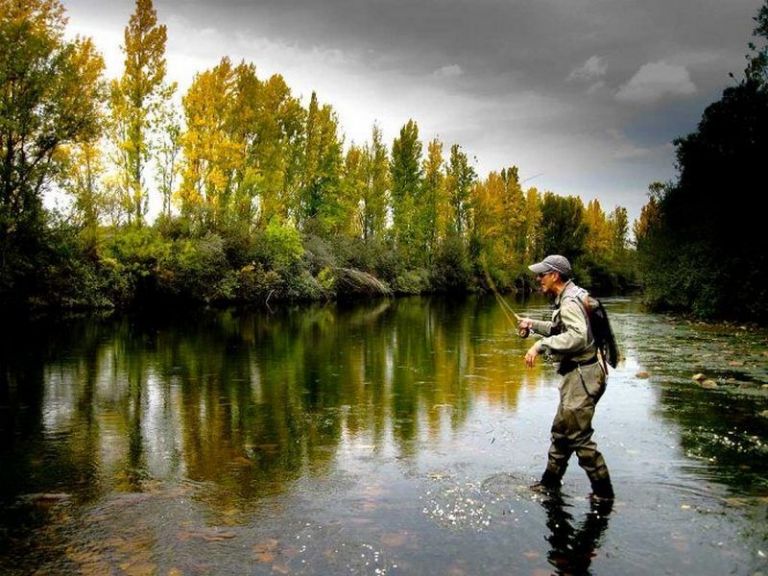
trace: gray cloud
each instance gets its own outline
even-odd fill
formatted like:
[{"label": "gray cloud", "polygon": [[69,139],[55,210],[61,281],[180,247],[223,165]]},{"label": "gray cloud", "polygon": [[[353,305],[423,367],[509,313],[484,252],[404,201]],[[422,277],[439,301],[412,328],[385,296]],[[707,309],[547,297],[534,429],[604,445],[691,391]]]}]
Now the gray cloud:
[{"label": "gray cloud", "polygon": [[606,74],[607,68],[600,56],[593,55],[581,66],[573,70],[568,76],[568,80],[579,81],[586,81],[593,82]]},{"label": "gray cloud", "polygon": [[[618,199],[637,217],[650,181],[672,178],[674,160],[669,141],[694,129],[704,107],[729,84],[728,72],[739,74],[745,66],[744,56],[761,0],[644,0],[327,0],[155,0],[160,19],[169,24],[169,47],[173,47],[176,66],[210,65],[224,55],[251,60],[263,71],[284,73],[290,84],[305,97],[313,88],[338,110],[349,141],[365,139],[374,120],[381,122],[389,139],[408,118],[415,118],[425,139],[438,135],[447,143],[458,142],[477,159],[481,173],[517,163],[523,175],[544,174],[530,183],[564,194],[579,193],[588,198],[600,196],[609,207]],[[87,22],[95,29],[109,25],[121,30],[134,6],[132,1],[65,0],[73,24]]]}]

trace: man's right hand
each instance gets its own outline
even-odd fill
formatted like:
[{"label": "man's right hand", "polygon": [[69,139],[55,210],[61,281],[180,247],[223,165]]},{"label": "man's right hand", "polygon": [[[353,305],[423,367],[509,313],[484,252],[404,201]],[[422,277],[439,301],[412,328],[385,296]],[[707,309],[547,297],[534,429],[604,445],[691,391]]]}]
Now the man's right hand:
[{"label": "man's right hand", "polygon": [[533,325],[533,321],[528,318],[520,318],[518,326],[518,332],[519,336],[523,338],[527,338],[532,330]]}]

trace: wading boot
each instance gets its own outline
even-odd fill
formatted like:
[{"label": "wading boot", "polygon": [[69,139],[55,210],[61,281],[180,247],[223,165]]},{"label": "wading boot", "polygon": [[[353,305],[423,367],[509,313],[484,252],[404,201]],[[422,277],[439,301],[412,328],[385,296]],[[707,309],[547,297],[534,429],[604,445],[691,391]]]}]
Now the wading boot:
[{"label": "wading boot", "polygon": [[547,469],[544,473],[539,481],[531,485],[530,488],[532,491],[544,494],[548,494],[559,491],[561,484],[560,476]]},{"label": "wading boot", "polygon": [[596,479],[591,481],[592,491],[590,498],[593,500],[603,500],[612,501],[615,496],[610,478],[608,477]]}]

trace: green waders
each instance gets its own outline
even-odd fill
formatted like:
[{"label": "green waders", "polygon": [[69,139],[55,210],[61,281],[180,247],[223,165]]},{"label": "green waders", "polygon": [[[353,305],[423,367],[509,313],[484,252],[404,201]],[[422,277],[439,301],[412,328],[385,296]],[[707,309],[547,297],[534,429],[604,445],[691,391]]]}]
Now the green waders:
[{"label": "green waders", "polygon": [[540,483],[549,488],[557,488],[566,470],[570,456],[575,452],[580,466],[585,470],[591,483],[594,497],[612,499],[614,495],[607,466],[603,457],[592,438],[593,433],[592,422],[596,405],[605,390],[605,373],[598,362],[578,364],[563,361],[560,371],[563,377],[560,387],[560,401],[551,429],[551,444],[548,454],[548,465]]}]

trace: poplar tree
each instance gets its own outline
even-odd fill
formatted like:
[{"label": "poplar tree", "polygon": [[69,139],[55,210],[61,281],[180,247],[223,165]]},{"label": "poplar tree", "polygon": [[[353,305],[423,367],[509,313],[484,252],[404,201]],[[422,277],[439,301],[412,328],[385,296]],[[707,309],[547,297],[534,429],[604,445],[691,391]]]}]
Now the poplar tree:
[{"label": "poplar tree", "polygon": [[319,105],[316,95],[313,91],[306,121],[303,163],[298,202],[298,219],[301,227],[308,231],[326,234],[334,228],[343,218],[338,198],[342,160],[342,142],[338,135],[338,120],[330,105]]},{"label": "poplar tree", "polygon": [[446,181],[447,192],[450,210],[450,232],[454,234],[459,238],[463,238],[468,228],[470,212],[469,207],[470,191],[476,179],[476,174],[466,155],[458,144],[454,144],[451,148]]},{"label": "poplar tree", "polygon": [[525,200],[519,178],[519,172],[517,166],[512,166],[501,171],[500,176],[503,184],[501,200],[504,216],[504,241],[506,245],[506,259],[509,266],[519,266],[526,249]]},{"label": "poplar tree", "polygon": [[586,238],[585,245],[588,251],[593,254],[604,258],[610,255],[614,241],[613,232],[598,199],[593,199],[587,205],[584,215],[584,219],[588,229],[588,234]]},{"label": "poplar tree", "polygon": [[182,137],[182,146],[184,158],[182,165],[182,181],[179,193],[182,216],[186,218],[195,226],[201,229],[215,229],[224,224],[229,212],[236,170],[245,164],[245,151],[241,143],[231,131],[236,100],[236,73],[229,59],[225,57],[216,67],[197,75],[183,99],[184,110],[187,128]]},{"label": "poplar tree", "polygon": [[156,167],[155,180],[162,199],[161,214],[167,218],[171,217],[173,198],[176,191],[176,184],[180,169],[182,141],[182,131],[181,118],[175,107],[167,106],[160,113],[159,119],[161,128],[157,143],[156,156]]},{"label": "poplar tree", "polygon": [[362,237],[362,195],[366,185],[367,150],[353,143],[346,154],[340,188],[340,201],[344,207],[343,213],[345,217],[339,227],[339,233],[353,237]]},{"label": "poplar tree", "polygon": [[541,205],[541,198],[537,189],[534,187],[528,189],[525,195],[525,205],[524,216],[525,228],[524,232],[525,238],[525,251],[523,257],[523,263],[535,262],[540,260],[544,256],[542,248],[541,236],[541,220],[542,216]]},{"label": "poplar tree", "polygon": [[541,207],[542,215],[541,223],[543,252],[547,254],[559,253],[573,261],[583,254],[585,250],[588,228],[584,220],[584,208],[582,200],[574,196],[562,197],[548,191],[544,196]]},{"label": "poplar tree", "polygon": [[389,202],[390,174],[390,167],[388,153],[386,146],[383,142],[380,128],[374,124],[372,131],[372,140],[366,147],[364,157],[364,167],[365,183],[360,201],[363,240],[369,240],[382,237],[386,226],[387,210]]},{"label": "poplar tree", "polygon": [[415,121],[410,120],[400,129],[400,135],[393,141],[391,165],[391,198],[393,217],[392,231],[398,250],[408,263],[412,263],[416,259],[418,234],[416,220],[422,176],[421,160],[422,150],[422,145],[419,140],[418,127]]},{"label": "poplar tree", "polygon": [[502,202],[504,183],[498,172],[492,171],[484,181],[476,183],[471,190],[472,213],[473,213],[470,241],[470,252],[472,257],[480,266],[479,272],[483,277],[487,274],[496,276],[495,272],[501,267],[503,254],[504,216],[504,210]]},{"label": "poplar tree", "polygon": [[608,217],[608,222],[611,232],[611,247],[612,255],[615,261],[619,261],[625,257],[627,250],[628,243],[629,223],[627,209],[618,205]]},{"label": "poplar tree", "polygon": [[165,84],[166,70],[165,52],[167,36],[166,26],[157,24],[157,16],[151,0],[136,0],[135,9],[124,32],[124,44],[122,48],[125,55],[123,76],[111,84],[112,137],[114,141],[117,172],[114,184],[130,222],[141,225],[147,209],[148,194],[145,185],[145,173],[154,145],[153,139],[159,128],[159,116],[175,91],[175,85]]},{"label": "poplar tree", "polygon": [[256,118],[257,127],[252,145],[253,161],[258,168],[258,190],[259,210],[256,223],[264,229],[271,219],[276,218],[281,221],[286,221],[297,203],[297,199],[302,169],[302,160],[305,142],[304,131],[307,113],[280,75],[274,75],[262,84],[260,100]]},{"label": "poplar tree", "polygon": [[444,171],[443,144],[436,138],[429,142],[427,157],[423,163],[423,172],[424,176],[422,193],[421,220],[423,231],[425,253],[430,262],[437,249],[438,241],[445,237],[447,214],[446,189],[445,185],[446,177]]}]

